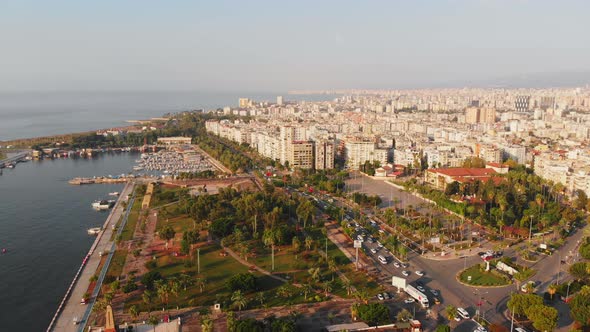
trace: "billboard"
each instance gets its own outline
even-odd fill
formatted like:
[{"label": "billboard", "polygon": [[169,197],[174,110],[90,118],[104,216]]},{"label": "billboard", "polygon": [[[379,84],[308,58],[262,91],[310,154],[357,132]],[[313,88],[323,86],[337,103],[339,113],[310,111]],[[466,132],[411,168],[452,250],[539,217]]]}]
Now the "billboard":
[{"label": "billboard", "polygon": [[399,277],[395,276],[392,276],[392,286],[398,287],[398,291],[405,290],[406,288],[406,279],[404,278]]}]

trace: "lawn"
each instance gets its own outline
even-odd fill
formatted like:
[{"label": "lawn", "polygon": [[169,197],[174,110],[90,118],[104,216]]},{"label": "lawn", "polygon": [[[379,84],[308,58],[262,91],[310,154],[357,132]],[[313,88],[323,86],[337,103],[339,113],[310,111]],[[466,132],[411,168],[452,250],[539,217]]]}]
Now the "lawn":
[{"label": "lawn", "polygon": [[[459,278],[462,282],[470,285],[477,286],[501,286],[510,284],[510,280],[506,277],[502,275],[498,272],[488,271],[487,272],[483,270],[481,265],[477,264],[468,268],[459,274]],[[469,275],[472,278],[469,281]]]},{"label": "lawn", "polygon": [[132,240],[141,211],[142,198],[136,197],[133,205],[129,214],[127,222],[121,234],[121,240],[123,241]]},{"label": "lawn", "polygon": [[[183,273],[192,276],[195,283],[193,286],[188,287],[186,291],[181,291],[177,297],[170,295],[168,308],[192,306],[211,305],[219,303],[226,308],[231,304],[231,294],[224,283],[235,274],[248,272],[248,268],[235,260],[230,256],[220,256],[221,248],[217,245],[210,245],[200,249],[200,274],[197,274],[197,268],[196,263],[197,261],[196,252],[192,259],[193,265],[184,264],[187,258],[176,257],[166,254],[162,254],[157,257],[157,266],[154,270],[160,272],[165,278],[176,277]],[[271,293],[283,283],[260,273],[253,273],[259,278],[257,282],[260,291]],[[143,303],[140,295],[129,299],[126,303],[126,308],[136,303],[143,312],[148,309],[145,303]],[[201,292],[196,280],[204,278],[206,280],[203,292]],[[249,293],[246,297],[253,299],[256,293]],[[254,305],[254,301],[250,304]]]},{"label": "lawn", "polygon": [[171,225],[176,233],[182,233],[188,230],[194,229],[194,221],[192,218],[184,215],[178,217],[167,219],[169,218],[162,218],[158,217],[156,228],[156,232],[160,230],[167,225]]},{"label": "lawn", "polygon": [[116,250],[113,256],[106,274],[106,276],[111,276],[115,278],[119,277],[121,275],[126,259],[128,252],[126,249],[120,249]]},{"label": "lawn", "polygon": [[184,188],[176,187],[170,187],[160,186],[152,198],[151,204],[151,208],[155,208],[174,202],[179,200],[179,192]]}]

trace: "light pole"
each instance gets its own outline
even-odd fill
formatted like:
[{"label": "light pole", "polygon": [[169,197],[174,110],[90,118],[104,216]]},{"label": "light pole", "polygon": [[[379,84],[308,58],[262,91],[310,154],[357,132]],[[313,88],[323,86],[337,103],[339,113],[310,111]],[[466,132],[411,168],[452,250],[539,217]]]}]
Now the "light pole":
[{"label": "light pole", "polygon": [[532,239],[532,221],[533,217],[531,214],[530,218],[530,222],[529,235],[529,243],[531,243]]},{"label": "light pole", "polygon": [[566,302],[569,296],[569,292],[570,286],[572,282],[571,280],[569,283],[568,281],[568,286],[567,288],[565,301],[566,299]]}]

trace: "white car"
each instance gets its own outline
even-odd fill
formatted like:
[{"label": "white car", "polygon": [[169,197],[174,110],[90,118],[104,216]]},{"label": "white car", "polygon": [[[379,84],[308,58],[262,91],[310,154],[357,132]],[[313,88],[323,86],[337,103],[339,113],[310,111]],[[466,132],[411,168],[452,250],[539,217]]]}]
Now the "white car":
[{"label": "white car", "polygon": [[425,288],[421,286],[418,286],[416,287],[419,291],[424,292],[425,292]]},{"label": "white car", "polygon": [[380,248],[384,247],[383,246],[383,244],[378,241],[377,242],[377,246]]},{"label": "white car", "polygon": [[381,294],[377,294],[377,298],[381,301],[385,300],[384,299],[383,295]]},{"label": "white car", "polygon": [[378,253],[376,252],[378,251],[374,248],[371,248],[370,251],[374,254]]},{"label": "white car", "polygon": [[517,327],[513,329],[517,332],[529,332],[523,328]]},{"label": "white car", "polygon": [[393,263],[394,267],[399,268],[400,266],[401,265],[397,262],[395,262]]},{"label": "white car", "polygon": [[458,322],[461,321],[461,317],[457,315],[455,315],[454,320]]},{"label": "white car", "polygon": [[411,274],[407,271],[402,271],[402,275],[406,276],[406,277],[410,275]]},{"label": "white car", "polygon": [[424,272],[422,271],[415,271],[416,275],[420,276],[424,276]]},{"label": "white car", "polygon": [[415,299],[411,298],[407,298],[409,299],[404,300],[404,303],[408,304],[416,302],[415,301]]}]

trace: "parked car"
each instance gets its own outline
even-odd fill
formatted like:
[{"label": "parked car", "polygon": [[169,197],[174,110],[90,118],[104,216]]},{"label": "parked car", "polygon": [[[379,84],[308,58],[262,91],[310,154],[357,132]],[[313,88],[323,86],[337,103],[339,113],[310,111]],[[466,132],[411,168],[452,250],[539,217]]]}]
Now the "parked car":
[{"label": "parked car", "polygon": [[409,299],[404,300],[404,303],[408,304],[416,302],[415,301],[415,299],[411,298],[407,298]]},{"label": "parked car", "polygon": [[377,298],[382,301],[384,300],[384,298],[382,294],[377,294]]},{"label": "parked car", "polygon": [[415,271],[416,275],[420,276],[424,276],[424,272],[422,271]]},{"label": "parked car", "polygon": [[392,297],[388,294],[390,293],[385,292],[382,294],[385,300],[388,300]]},{"label": "parked car", "polygon": [[421,286],[418,286],[416,287],[419,291],[424,292],[425,292],[425,288]]},{"label": "parked car", "polygon": [[434,296],[438,296],[438,292],[436,290],[432,289],[430,289],[430,291]]},{"label": "parked car", "polygon": [[402,275],[406,276],[406,277],[410,275],[409,271],[404,271],[406,270],[402,271]]},{"label": "parked car", "polygon": [[374,254],[378,253],[376,252],[378,251],[374,248],[371,248],[370,251]]},{"label": "parked car", "polygon": [[394,267],[399,268],[400,266],[401,265],[397,262],[395,262],[393,263]]}]

